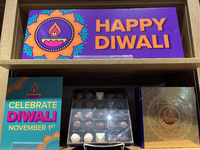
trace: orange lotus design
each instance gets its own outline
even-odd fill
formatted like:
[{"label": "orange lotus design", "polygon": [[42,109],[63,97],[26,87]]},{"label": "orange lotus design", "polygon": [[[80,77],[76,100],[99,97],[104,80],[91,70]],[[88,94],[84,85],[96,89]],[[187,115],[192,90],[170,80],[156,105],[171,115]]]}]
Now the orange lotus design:
[{"label": "orange lotus design", "polygon": [[24,80],[25,81],[30,77],[19,77],[21,78],[16,78],[16,80],[12,83],[8,83],[7,94],[7,95],[12,92],[13,89],[17,90],[21,90]]},{"label": "orange lotus design", "polygon": [[59,143],[60,134],[57,132],[52,136],[53,137],[46,135],[45,136],[43,143],[42,143],[36,147],[38,147],[38,150],[44,150],[48,149],[48,146],[52,144],[51,143],[55,142],[53,143],[58,142]]}]

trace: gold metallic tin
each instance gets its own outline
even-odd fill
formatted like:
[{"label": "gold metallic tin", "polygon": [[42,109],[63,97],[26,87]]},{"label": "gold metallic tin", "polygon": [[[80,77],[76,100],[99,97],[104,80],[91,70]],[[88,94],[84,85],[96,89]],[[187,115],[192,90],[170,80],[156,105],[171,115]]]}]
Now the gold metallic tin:
[{"label": "gold metallic tin", "polygon": [[199,147],[199,134],[197,118],[196,102],[196,98],[194,92],[194,87],[141,87],[141,95],[140,101],[141,99],[143,118],[142,116],[143,126],[143,144],[144,148],[162,148],[183,147]]}]

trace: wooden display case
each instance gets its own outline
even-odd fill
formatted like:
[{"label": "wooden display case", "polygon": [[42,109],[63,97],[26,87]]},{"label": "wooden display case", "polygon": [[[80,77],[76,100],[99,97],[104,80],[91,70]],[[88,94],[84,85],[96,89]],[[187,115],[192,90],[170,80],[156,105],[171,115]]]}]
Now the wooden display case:
[{"label": "wooden display case", "polygon": [[[97,86],[108,85],[128,86],[145,85],[153,86],[165,83],[165,86],[195,86],[197,95],[198,108],[200,105],[199,88],[200,68],[200,53],[199,49],[200,45],[199,22],[199,0],[128,0],[122,1],[118,0],[110,1],[105,1],[101,0],[97,1],[83,0],[85,1],[71,0],[41,0],[37,1],[31,0],[6,0],[0,47],[0,108],[0,136],[1,134],[4,106],[6,95],[8,76],[64,76],[64,86],[70,89],[72,87],[83,85],[93,85]],[[185,57],[186,58],[160,59],[147,59],[107,60],[20,60],[22,52],[27,19],[29,10],[42,9],[92,9],[125,8],[146,8],[148,7],[176,7],[181,35]],[[64,103],[62,115],[69,115],[69,103],[71,103],[68,98]],[[61,149],[74,149],[69,147],[65,147],[65,142],[61,139]],[[128,146],[127,149],[132,149],[139,150],[139,146]],[[4,0],[0,0],[0,17],[3,6]],[[61,138],[65,136],[67,131],[64,129],[61,130]],[[133,120],[136,114],[134,110],[130,110]],[[61,129],[68,125],[66,122],[62,121]],[[136,125],[133,125],[133,132],[137,131]],[[134,105],[134,99],[131,99],[129,104]]]},{"label": "wooden display case", "polygon": [[1,0],[0,3],[0,38],[1,36],[1,32],[3,20],[4,12],[5,4],[5,0]]}]

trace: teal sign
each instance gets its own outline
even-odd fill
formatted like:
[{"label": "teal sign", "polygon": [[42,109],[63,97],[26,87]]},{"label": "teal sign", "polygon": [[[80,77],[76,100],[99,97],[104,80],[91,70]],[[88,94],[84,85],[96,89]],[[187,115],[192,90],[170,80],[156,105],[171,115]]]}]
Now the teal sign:
[{"label": "teal sign", "polygon": [[62,100],[62,77],[14,77],[9,79],[7,91],[7,98],[6,98],[4,114],[2,131],[1,150],[57,150],[59,149],[60,129],[61,104]]}]

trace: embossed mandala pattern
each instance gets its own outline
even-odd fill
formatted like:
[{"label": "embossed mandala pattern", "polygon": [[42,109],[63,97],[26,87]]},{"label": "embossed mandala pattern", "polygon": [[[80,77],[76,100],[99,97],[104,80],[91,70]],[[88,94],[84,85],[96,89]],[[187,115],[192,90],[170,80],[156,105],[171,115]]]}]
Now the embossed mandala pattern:
[{"label": "embossed mandala pattern", "polygon": [[192,124],[192,115],[191,110],[189,106],[185,101],[185,100],[178,96],[172,95],[161,95],[157,97],[150,103],[147,113],[148,123],[149,124],[151,129],[156,135],[165,140],[179,139],[185,136],[190,129]]}]

